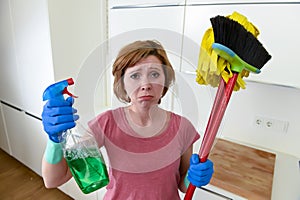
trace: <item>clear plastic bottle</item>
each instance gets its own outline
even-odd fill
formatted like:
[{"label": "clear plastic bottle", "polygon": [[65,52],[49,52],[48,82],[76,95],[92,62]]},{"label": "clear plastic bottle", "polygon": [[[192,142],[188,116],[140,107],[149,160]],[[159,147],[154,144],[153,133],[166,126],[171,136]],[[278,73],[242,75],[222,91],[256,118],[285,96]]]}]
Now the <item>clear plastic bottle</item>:
[{"label": "clear plastic bottle", "polygon": [[62,134],[61,142],[63,149],[63,153],[71,172],[75,180],[83,193],[87,194],[95,191],[107,185],[109,181],[107,169],[101,152],[97,145],[95,138],[85,129],[78,123],[75,127],[66,131]]},{"label": "clear plastic bottle", "polygon": [[[65,158],[67,162],[71,172],[75,180],[83,193],[87,194],[107,185],[109,181],[107,170],[102,154],[99,149],[95,139],[80,123],[77,123],[75,127],[64,132],[62,134],[58,139],[62,146],[64,158]],[[46,88],[43,94],[43,101],[53,98],[64,100],[64,94],[74,97],[76,97],[67,90],[67,87],[74,84],[73,78],[71,78],[55,83]]]}]

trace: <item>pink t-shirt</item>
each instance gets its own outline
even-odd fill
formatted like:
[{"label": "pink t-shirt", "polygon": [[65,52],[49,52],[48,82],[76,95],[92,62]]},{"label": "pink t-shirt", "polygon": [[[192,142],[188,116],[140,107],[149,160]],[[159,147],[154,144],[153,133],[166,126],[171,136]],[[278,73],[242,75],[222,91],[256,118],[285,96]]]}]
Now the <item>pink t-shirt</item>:
[{"label": "pink t-shirt", "polygon": [[200,137],[198,133],[193,126],[187,119],[176,114],[172,113],[167,128],[159,135],[146,138],[140,136],[132,130],[126,119],[123,107],[104,112],[91,121],[89,125],[97,141],[99,147],[105,146],[109,159],[109,171],[110,181],[107,187],[107,192],[104,199],[109,200],[179,200],[178,187],[180,179],[179,169],[181,156],[188,148],[192,144]]}]

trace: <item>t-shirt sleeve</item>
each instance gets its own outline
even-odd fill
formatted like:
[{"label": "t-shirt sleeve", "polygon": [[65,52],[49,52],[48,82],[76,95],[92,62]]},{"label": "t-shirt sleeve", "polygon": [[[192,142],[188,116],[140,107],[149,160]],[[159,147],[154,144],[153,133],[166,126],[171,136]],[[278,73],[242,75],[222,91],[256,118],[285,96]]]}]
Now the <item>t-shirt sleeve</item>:
[{"label": "t-shirt sleeve", "polygon": [[91,133],[95,138],[98,145],[98,147],[100,147],[104,146],[105,140],[105,131],[107,123],[109,120],[109,112],[104,112],[96,117],[90,121],[88,123],[89,128]]},{"label": "t-shirt sleeve", "polygon": [[182,142],[183,152],[184,152],[193,144],[200,138],[200,135],[191,122],[186,118],[182,117],[181,122],[182,120],[180,127],[182,134]]}]

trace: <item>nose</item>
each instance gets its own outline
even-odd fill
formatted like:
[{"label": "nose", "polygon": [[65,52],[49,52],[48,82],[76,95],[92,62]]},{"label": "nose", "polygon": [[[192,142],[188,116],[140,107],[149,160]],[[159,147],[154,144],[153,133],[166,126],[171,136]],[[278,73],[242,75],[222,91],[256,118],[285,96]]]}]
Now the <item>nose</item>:
[{"label": "nose", "polygon": [[151,90],[152,87],[151,82],[152,81],[150,81],[148,76],[143,76],[141,79],[140,85],[140,89],[143,91],[147,91]]},{"label": "nose", "polygon": [[145,83],[147,84],[143,84],[141,87],[141,90],[144,91],[150,91],[152,86],[151,85],[150,83]]}]

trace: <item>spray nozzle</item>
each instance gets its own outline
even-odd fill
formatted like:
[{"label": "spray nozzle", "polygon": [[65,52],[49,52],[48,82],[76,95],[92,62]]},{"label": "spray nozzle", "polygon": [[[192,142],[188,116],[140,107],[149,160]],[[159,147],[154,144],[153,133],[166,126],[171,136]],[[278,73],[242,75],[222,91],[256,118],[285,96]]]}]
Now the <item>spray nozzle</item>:
[{"label": "spray nozzle", "polygon": [[47,87],[43,94],[43,101],[48,100],[51,98],[63,98],[63,95],[66,94],[72,97],[76,98],[78,97],[74,95],[67,90],[67,87],[74,84],[74,82],[72,78],[71,78],[64,80],[53,84]]}]

